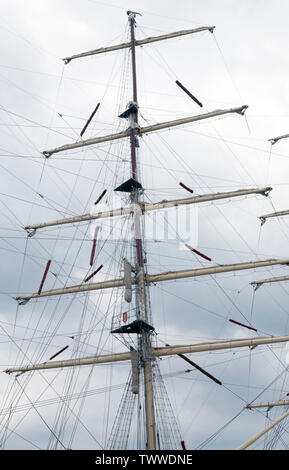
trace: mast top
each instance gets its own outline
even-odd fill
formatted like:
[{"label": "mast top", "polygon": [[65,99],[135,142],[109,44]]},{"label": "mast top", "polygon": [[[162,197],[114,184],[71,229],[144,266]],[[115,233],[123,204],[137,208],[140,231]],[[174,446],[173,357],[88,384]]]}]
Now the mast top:
[{"label": "mast top", "polygon": [[142,16],[141,13],[133,11],[128,10],[127,13],[128,17],[131,18],[135,19],[136,15],[138,15]]}]

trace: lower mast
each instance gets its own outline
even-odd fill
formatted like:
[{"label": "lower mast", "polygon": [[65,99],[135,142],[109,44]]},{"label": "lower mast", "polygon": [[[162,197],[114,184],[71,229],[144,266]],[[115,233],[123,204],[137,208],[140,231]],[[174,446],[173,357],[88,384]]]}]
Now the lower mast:
[{"label": "lower mast", "polygon": [[[143,369],[145,401],[146,430],[147,438],[146,446],[148,450],[156,450],[156,434],[154,402],[152,375],[152,364],[150,331],[142,330],[140,334],[139,349],[139,356]],[[136,260],[135,270],[137,277],[136,304],[140,309],[138,318],[148,324],[148,316],[147,307],[143,249],[140,216],[136,209],[134,217]],[[135,48],[135,35],[134,33],[136,12],[132,12],[128,11],[131,39],[132,74],[133,90],[133,106],[135,106],[136,112],[131,120],[130,137],[131,159],[131,166],[132,178],[139,183],[138,178],[136,151],[136,143],[137,137],[134,130],[138,128],[137,103],[137,84],[136,71]],[[131,202],[138,208],[139,196],[139,187],[131,192]]]}]

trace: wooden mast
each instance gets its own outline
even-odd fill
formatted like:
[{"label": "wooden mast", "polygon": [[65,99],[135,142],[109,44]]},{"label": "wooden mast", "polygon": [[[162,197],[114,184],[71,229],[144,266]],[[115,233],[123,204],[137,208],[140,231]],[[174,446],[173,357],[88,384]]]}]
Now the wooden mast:
[{"label": "wooden mast", "polygon": [[267,218],[271,218],[285,216],[289,214],[289,210],[282,210],[284,211],[280,211],[267,214],[258,217],[261,221],[262,226],[265,222]]},{"label": "wooden mast", "polygon": [[268,426],[259,432],[249,439],[244,443],[235,450],[243,450],[247,448],[255,442],[261,437],[269,431],[276,425],[278,424],[287,417],[289,416],[289,411],[286,412],[274,421],[268,425]]},{"label": "wooden mast", "polygon": [[256,281],[252,281],[250,284],[255,288],[255,290],[257,289],[264,284],[271,284],[271,283],[287,281],[289,280],[289,275],[285,275],[285,276],[274,277]]},{"label": "wooden mast", "polygon": [[[183,354],[190,354],[200,352],[208,352],[218,350],[228,350],[243,347],[252,347],[260,345],[281,343],[284,342],[289,342],[289,335],[285,336],[272,336],[249,338],[233,340],[213,342],[204,343],[189,345],[180,345],[155,348],[151,348],[151,353],[152,357],[162,357]],[[72,359],[46,362],[38,364],[32,364],[25,366],[14,367],[4,370],[7,374],[39,370],[50,369],[98,364],[127,361],[131,360],[131,353],[130,352],[108,354],[99,356],[94,356]]]},{"label": "wooden mast", "polygon": [[[139,135],[142,135],[156,131],[181,125],[214,117],[235,113],[243,115],[248,107],[249,106],[244,105],[239,107],[234,108],[230,108],[222,110],[214,110],[214,111],[198,115],[166,122],[155,124],[141,128],[137,131]],[[129,129],[118,133],[100,137],[93,138],[72,143],[73,144],[68,144],[49,150],[45,150],[42,152],[48,159],[52,154],[77,148],[80,148],[104,142],[121,139],[130,136],[130,131]]]},{"label": "wooden mast", "polygon": [[[234,191],[212,194],[208,194],[166,201],[162,201],[155,203],[138,203],[141,213],[162,209],[184,205],[194,204],[224,199],[250,195],[251,194],[259,194],[267,197],[272,188],[270,187],[259,188],[243,189]],[[130,208],[118,208],[98,213],[87,214],[41,223],[25,226],[24,229],[28,231],[52,226],[89,221],[95,219],[108,218],[116,216],[120,216],[133,214],[133,210]]]},{"label": "wooden mast", "polygon": [[[151,355],[151,340],[149,331],[142,330],[140,337],[140,346],[139,355],[143,369],[145,404],[146,426],[146,435],[147,439],[146,444],[148,450],[156,450],[156,431],[152,374]],[[148,324],[148,318],[144,269],[144,262],[141,227],[140,218],[137,210],[134,215],[135,235],[136,265],[135,267],[137,288],[136,293],[137,297],[136,301],[140,309],[139,319]],[[138,110],[137,91],[136,60],[135,53],[135,19],[136,13],[127,11],[130,29],[131,41],[132,83],[133,85],[133,104]],[[132,179],[140,183],[138,172],[136,152],[136,130],[138,127],[138,115],[136,111],[135,121],[129,130],[130,134],[131,162],[131,171]],[[139,190],[137,187],[131,194],[131,203],[134,205],[139,203]]]},{"label": "wooden mast", "polygon": [[[142,46],[142,45],[169,39],[182,36],[196,33],[206,31],[213,33],[215,26],[204,26],[196,28],[193,29],[183,30],[163,35],[150,37],[140,40],[135,40],[135,46]],[[103,53],[106,53],[131,47],[131,42],[129,42],[107,47],[104,47],[74,55],[64,58],[63,59],[66,64],[75,59]]]},{"label": "wooden mast", "polygon": [[272,402],[256,403],[251,403],[247,405],[246,406],[247,409],[252,409],[265,407],[267,408],[271,408],[277,406],[287,406],[289,405],[289,401],[288,399],[286,400],[280,400]]},{"label": "wooden mast", "polygon": [[[242,270],[278,265],[289,265],[289,259],[268,259],[266,260],[241,263],[237,263],[226,265],[218,265],[211,267],[200,268],[187,270],[173,271],[156,274],[149,274],[145,275],[147,284],[180,279],[191,278],[208,275],[218,274],[228,272],[234,272]],[[31,299],[45,297],[68,294],[79,292],[92,291],[125,286],[125,282],[124,278],[120,278],[96,283],[84,284],[44,291],[39,294],[35,293],[28,294],[16,297],[16,300],[20,302],[25,302]],[[137,282],[137,279],[132,278],[131,282],[134,286]]]},{"label": "wooden mast", "polygon": [[286,135],[283,135],[276,137],[268,139],[269,143],[270,141],[272,145],[276,144],[278,141],[289,137],[289,134],[284,134]]}]

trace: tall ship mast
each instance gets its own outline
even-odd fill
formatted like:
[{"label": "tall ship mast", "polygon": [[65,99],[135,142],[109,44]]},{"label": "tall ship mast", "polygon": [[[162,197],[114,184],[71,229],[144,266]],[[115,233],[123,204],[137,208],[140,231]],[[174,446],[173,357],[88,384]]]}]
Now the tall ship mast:
[{"label": "tall ship mast", "polygon": [[[216,387],[223,387],[222,378],[216,376],[212,369],[199,365],[193,354],[232,351],[242,348],[251,351],[260,346],[272,346],[289,343],[289,335],[259,333],[249,317],[227,318],[230,323],[253,334],[247,337],[182,344],[160,344],[159,333],[155,327],[151,296],[151,287],[172,281],[201,279],[206,276],[217,280],[219,275],[273,267],[285,267],[289,265],[289,257],[279,258],[265,257],[226,264],[214,263],[210,256],[178,235],[183,252],[205,263],[199,267],[177,270],[150,272],[148,267],[147,228],[146,217],[154,217],[158,229],[162,222],[162,210],[173,210],[180,217],[185,217],[186,209],[204,204],[258,196],[267,198],[273,188],[269,185],[245,187],[229,191],[211,192],[195,195],[193,190],[186,182],[180,181],[179,186],[183,191],[184,197],[153,201],[148,200],[140,169],[141,149],[147,135],[187,124],[231,115],[244,116],[248,106],[244,105],[204,112],[202,102],[180,81],[176,79],[176,86],[200,109],[199,113],[162,122],[140,125],[141,109],[138,98],[137,49],[150,44],[205,32],[213,34],[215,26],[204,26],[141,39],[136,38],[138,12],[127,11],[129,41],[64,57],[65,66],[76,60],[97,60],[99,55],[117,51],[128,51],[132,89],[129,101],[117,116],[126,127],[116,132],[88,138],[84,135],[97,114],[101,102],[97,104],[81,130],[80,137],[74,142],[43,150],[44,171],[55,156],[95,148],[101,144],[122,142],[129,157],[129,172],[116,172],[115,185],[107,184],[109,167],[102,187],[95,199],[93,210],[78,214],[69,214],[61,218],[29,223],[24,228],[27,234],[27,243],[33,243],[44,229],[50,234],[76,226],[76,233],[86,236],[90,229],[91,242],[86,273],[81,282],[67,285],[70,277],[60,286],[46,290],[47,280],[52,275],[58,281],[53,258],[42,261],[42,274],[37,291],[16,295],[17,314],[55,301],[55,313],[61,298],[78,302],[80,309],[88,313],[88,319],[83,315],[77,335],[68,336],[72,345],[77,337],[80,347],[64,345],[45,359],[49,346],[32,356],[22,348],[16,356],[13,366],[5,368],[5,373],[16,388],[13,392],[9,384],[2,404],[1,445],[5,448],[25,418],[25,410],[31,409],[49,432],[49,448],[73,449],[73,440],[79,426],[93,438],[96,449],[126,449],[131,447],[149,450],[174,449],[186,449],[190,444],[185,442],[174,407],[167,391],[161,371],[161,362],[170,357],[176,358],[185,368],[184,374],[193,370]],[[127,369],[128,379],[123,387],[123,395],[117,408],[108,400],[107,407],[115,411],[115,419],[106,414],[106,431],[103,442],[93,437],[91,431],[82,420],[82,410],[85,406],[85,397],[89,395],[89,381],[93,373],[101,374],[103,365],[114,364]],[[62,395],[57,392],[58,408],[53,424],[41,414],[41,406],[47,390],[54,391],[54,380],[66,370]],[[113,230],[114,237],[112,244],[116,249],[110,255],[119,275],[101,277],[106,268],[100,254],[109,252],[107,241]],[[87,330],[93,333],[100,324],[99,345],[94,344],[94,354],[83,354],[81,339]],[[240,450],[248,447],[287,418],[287,411],[258,433],[239,446]],[[107,325],[99,313],[104,308],[111,321],[109,334],[115,341],[114,348],[99,347]],[[288,406],[289,400],[279,400],[246,404],[247,410]],[[264,284],[289,280],[289,275],[251,281],[254,291]],[[82,370],[89,370],[88,378],[80,392],[71,393],[71,387],[80,381]],[[44,390],[37,396],[30,382],[32,376],[41,381]],[[57,332],[62,320],[50,330],[50,318],[43,337],[51,338]],[[289,214],[285,211],[260,215],[262,226],[267,219]],[[283,135],[272,140],[273,144],[288,135]],[[17,418],[17,409],[24,413],[21,419]],[[70,358],[62,358],[68,351],[72,351]],[[72,305],[69,301],[64,310],[68,312]],[[75,399],[81,400],[77,407],[72,403]],[[114,205],[113,194],[120,205]],[[71,438],[66,439],[66,427]],[[120,350],[115,349],[115,344],[120,345]],[[166,220],[167,228],[171,224]]]}]

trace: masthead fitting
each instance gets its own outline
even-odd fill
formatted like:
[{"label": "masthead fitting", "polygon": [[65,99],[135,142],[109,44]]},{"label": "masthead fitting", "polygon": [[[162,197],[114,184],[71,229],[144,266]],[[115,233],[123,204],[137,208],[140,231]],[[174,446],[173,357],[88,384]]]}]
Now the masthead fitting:
[{"label": "masthead fitting", "polygon": [[271,192],[273,188],[271,187],[270,187],[266,188],[266,189],[263,193],[264,196],[267,197],[268,197],[270,192]]},{"label": "masthead fitting", "polygon": [[28,298],[29,299],[19,300],[15,299],[18,303],[19,306],[22,306],[28,303],[30,299]]},{"label": "masthead fitting", "polygon": [[52,153],[48,151],[45,151],[41,153],[45,156],[45,158],[49,159],[48,158],[52,155]]},{"label": "masthead fitting", "polygon": [[26,229],[25,227],[26,233],[27,231],[27,236],[28,238],[32,238],[36,233],[36,230],[38,229]]},{"label": "masthead fitting", "polygon": [[264,284],[261,282],[254,281],[250,283],[252,286],[254,290],[255,291],[256,291]]},{"label": "masthead fitting", "polygon": [[259,217],[259,218],[261,221],[261,226],[263,226],[265,224],[266,220],[266,218],[264,217]]},{"label": "masthead fitting", "polygon": [[248,109],[248,105],[245,105],[241,107],[239,111],[235,111],[239,114],[242,115],[244,115],[247,109]]},{"label": "masthead fitting", "polygon": [[128,17],[131,18],[135,18],[136,15],[138,15],[142,16],[141,13],[133,11],[128,10],[127,13]]}]

